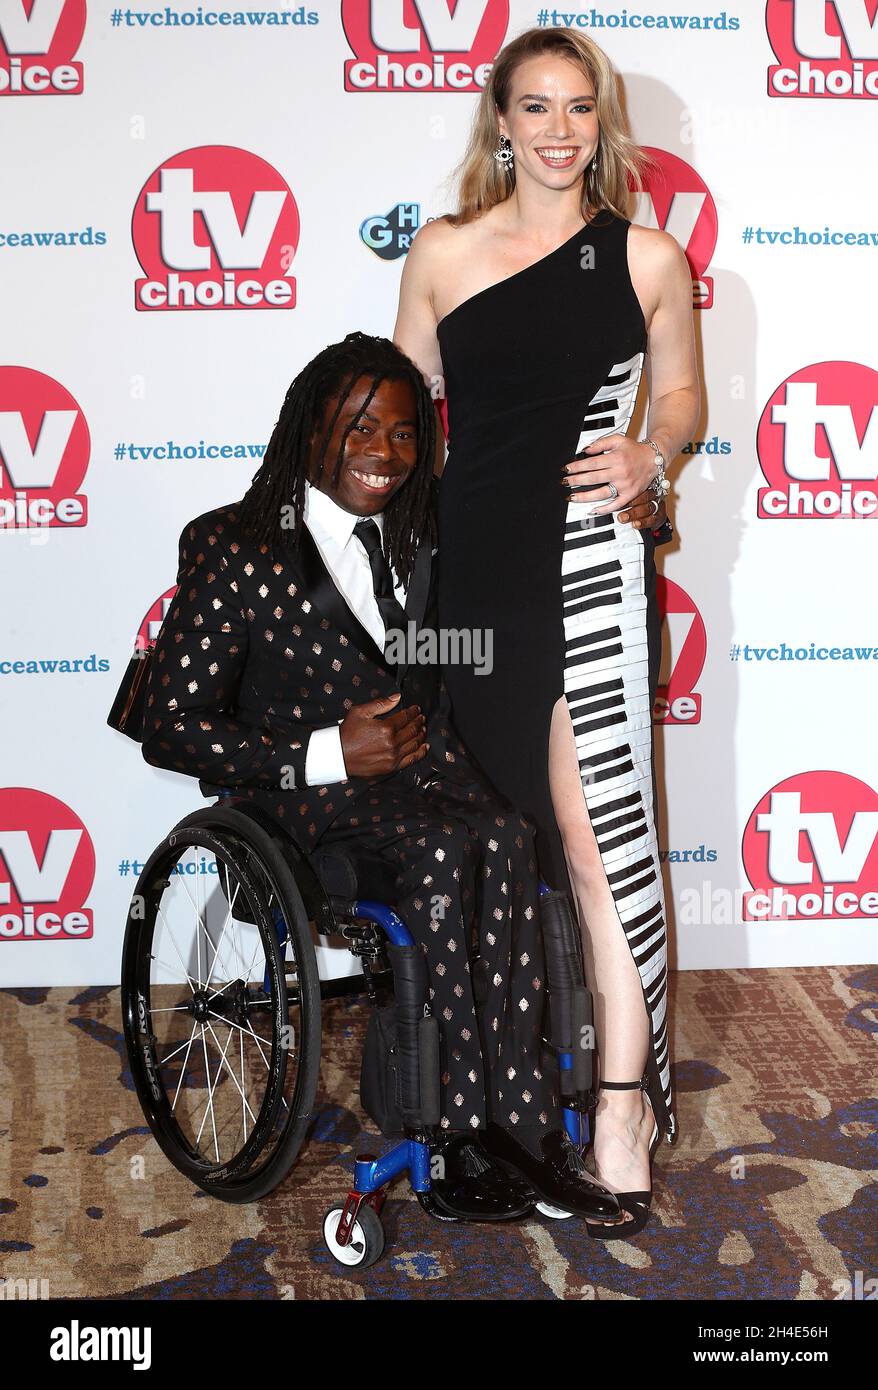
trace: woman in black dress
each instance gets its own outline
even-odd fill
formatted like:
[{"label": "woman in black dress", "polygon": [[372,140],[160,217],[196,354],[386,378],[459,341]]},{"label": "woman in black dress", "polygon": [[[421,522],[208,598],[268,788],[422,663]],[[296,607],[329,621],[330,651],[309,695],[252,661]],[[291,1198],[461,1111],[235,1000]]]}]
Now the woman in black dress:
[{"label": "woman in black dress", "polygon": [[[625,216],[629,186],[648,162],[624,132],[612,68],[599,47],[574,31],[535,29],[500,51],[480,102],[462,171],[458,214],[429,223],[417,234],[404,268],[395,340],[428,377],[443,377],[448,404],[449,452],[440,487],[439,618],[442,628],[491,629],[494,666],[490,676],[462,665],[444,671],[458,733],[498,789],[535,822],[541,874],[553,887],[572,889],[582,924],[588,982],[595,996],[601,1083],[594,1132],[595,1175],[617,1193],[629,1216],[623,1226],[589,1225],[590,1234],[623,1239],[641,1229],[649,1213],[651,1157],[660,1133],[676,1136],[668,1045],[666,916],[656,834],[652,718],[661,644],[655,589],[653,520],[641,522],[643,490],[654,485],[657,511],[664,469],[690,437],[699,413],[690,273],[684,254],[669,233],[633,226]],[[644,369],[649,390],[648,443],[626,434]]]}]

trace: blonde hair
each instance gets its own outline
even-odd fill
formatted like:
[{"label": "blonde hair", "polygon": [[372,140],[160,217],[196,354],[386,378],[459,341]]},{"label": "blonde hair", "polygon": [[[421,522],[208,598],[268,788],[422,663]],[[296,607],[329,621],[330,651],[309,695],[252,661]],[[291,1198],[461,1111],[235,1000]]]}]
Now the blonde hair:
[{"label": "blonde hair", "polygon": [[468,223],[510,196],[515,186],[514,160],[504,166],[493,157],[498,141],[497,112],[507,112],[514,74],[520,63],[547,52],[574,63],[592,83],[599,126],[596,170],[591,161],[582,178],[581,209],[584,220],[589,221],[603,208],[626,218],[630,195],[628,176],[632,177],[638,191],[643,189],[643,174],[658,164],[628,136],[617,90],[616,75],[609,59],[592,39],[573,30],[529,28],[500,50],[478,104],[464,157],[449,177],[458,184],[456,211],[445,218],[453,227]]}]

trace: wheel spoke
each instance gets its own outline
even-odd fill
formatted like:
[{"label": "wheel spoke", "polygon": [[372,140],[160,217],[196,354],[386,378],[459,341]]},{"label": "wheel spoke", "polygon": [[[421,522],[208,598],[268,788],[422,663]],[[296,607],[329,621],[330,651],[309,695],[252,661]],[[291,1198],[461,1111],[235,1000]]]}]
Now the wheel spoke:
[{"label": "wheel spoke", "polygon": [[[222,1051],[220,1059],[220,1065],[224,1065],[228,1071],[243,1100],[244,1104],[249,1111],[254,1123],[256,1118],[246,1099],[245,1094],[234,1073],[225,1055],[232,1036],[231,1031],[225,1046]],[[207,1027],[211,1033],[218,1049],[220,1045],[212,1025],[208,1022]]]},{"label": "wheel spoke", "polygon": [[229,904],[230,914],[233,924],[233,939],[235,950],[235,960],[236,966],[240,966],[241,957],[240,956],[238,946],[237,923],[234,918],[234,906],[240,886],[240,882],[236,881],[234,893],[230,893],[229,876],[229,872],[228,865],[224,864],[225,878],[226,883],[225,894],[226,899]]},{"label": "wheel spoke", "polygon": [[[149,958],[153,961],[169,974],[174,976],[176,968],[170,966],[159,957],[151,952]],[[192,979],[184,969],[184,975],[183,977],[192,989],[193,983]],[[161,908],[158,912],[161,913]]]},{"label": "wheel spoke", "polygon": [[186,1055],[183,1060],[180,1071],[180,1076],[171,1107],[171,1111],[175,1111],[177,1102],[185,1075],[186,1066],[190,1050],[197,1031],[197,1024],[193,1024],[192,1032],[187,1045]]},{"label": "wheel spoke", "polygon": [[[209,988],[214,967],[228,927],[229,923],[233,921],[231,906],[227,910],[225,919],[215,947],[213,958],[206,975],[205,984],[205,988]],[[221,963],[227,974],[231,973],[223,960]],[[205,938],[210,943],[210,937],[205,927]]]},{"label": "wheel spoke", "polygon": [[[245,1067],[243,1043],[243,1031],[239,1036],[240,1058],[240,1063],[242,1083],[242,1087],[246,1087],[245,1072]],[[247,1142],[247,1124],[246,1113],[247,1107],[245,1097],[242,1089],[242,1125],[244,1141]]]},{"label": "wheel spoke", "polygon": [[[200,918],[197,905],[190,890],[185,873],[182,873],[177,876],[181,879],[186,894],[192,906],[195,916],[196,923],[200,926]],[[196,936],[196,960],[198,971],[198,978],[197,983],[200,988],[201,985],[200,970],[200,941],[198,936]]]},{"label": "wheel spoke", "polygon": [[[197,823],[190,838],[181,832],[159,852],[150,871],[147,924],[137,960],[136,987],[146,1002],[152,1054],[140,1057],[138,1087],[151,1127],[179,1168],[207,1189],[214,1180],[221,1187],[243,1186],[268,1169],[280,1146],[295,1142],[291,1124],[300,1118],[305,1047],[286,1046],[286,1022],[310,1031],[315,1023],[299,995],[314,971],[307,957],[297,962],[298,909],[281,897],[274,867],[258,839],[217,829],[218,839],[200,845]],[[276,991],[294,990],[280,1017]],[[131,995],[129,1027],[139,1028],[131,1004],[144,1005]]]},{"label": "wheel spoke", "polygon": [[221,1162],[217,1137],[213,1101],[213,1088],[211,1084],[210,1073],[204,1025],[201,1025],[201,1035],[204,1053],[205,1071],[207,1082],[207,1095],[205,1113],[196,1138],[196,1146],[200,1143],[201,1135],[208,1115],[210,1113],[217,1164]]},{"label": "wheel spoke", "polygon": [[[172,1052],[158,1062],[158,1066],[166,1066],[183,1048],[188,1046],[188,1044],[184,1042]],[[197,1028],[197,1024],[193,1024],[193,1035]]]},{"label": "wheel spoke", "polygon": [[225,1018],[219,1014],[211,1011],[211,1016],[224,1023],[232,1029],[238,1029],[244,1035],[251,1036],[259,1050],[267,1069],[270,1069],[270,1062],[266,1060],[265,1055],[262,1051],[261,1042],[252,1028],[242,1028],[240,1025]]},{"label": "wheel spoke", "polygon": [[183,968],[184,976],[188,983],[193,994],[195,993],[195,983],[194,983],[180,951],[175,938],[165,917],[161,906],[158,907],[158,913],[163,925],[167,929],[171,942]]}]

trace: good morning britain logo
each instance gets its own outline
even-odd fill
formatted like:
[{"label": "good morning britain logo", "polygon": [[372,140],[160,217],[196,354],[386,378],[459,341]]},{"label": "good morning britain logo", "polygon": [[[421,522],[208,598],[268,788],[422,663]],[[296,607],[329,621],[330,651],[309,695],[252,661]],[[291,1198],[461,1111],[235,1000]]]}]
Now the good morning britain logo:
[{"label": "good morning britain logo", "polygon": [[132,236],[135,253],[146,278],[135,281],[135,309],[142,311],[292,309],[296,302],[296,282],[291,271],[300,235],[299,211],[293,193],[283,176],[267,161],[249,151],[229,146],[212,145],[187,149],[166,159],[148,178],[137,199],[132,217]]},{"label": "good morning britain logo", "polygon": [[341,0],[341,18],[345,36],[355,57],[344,63],[344,89],[349,92],[478,92],[486,85],[495,56],[504,43],[510,17],[508,0],[459,0],[451,7],[446,0]]},{"label": "good morning britain logo", "polygon": [[86,0],[15,0],[0,0],[0,96],[24,96],[79,95],[84,91],[83,65],[74,58],[83,37],[86,19]]}]

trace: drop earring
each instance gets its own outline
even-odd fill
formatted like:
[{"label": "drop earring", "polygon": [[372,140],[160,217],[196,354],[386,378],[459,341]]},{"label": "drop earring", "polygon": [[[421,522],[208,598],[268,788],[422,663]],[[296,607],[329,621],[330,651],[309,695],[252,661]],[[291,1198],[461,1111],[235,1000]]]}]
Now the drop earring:
[{"label": "drop earring", "polygon": [[507,136],[501,134],[497,146],[493,152],[493,157],[501,164],[508,167],[513,162],[514,156],[511,143]]}]

